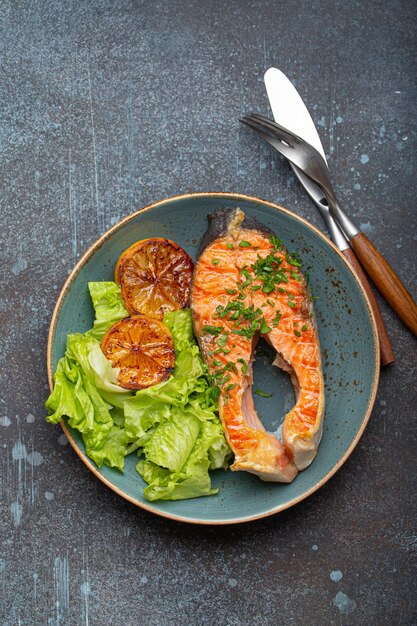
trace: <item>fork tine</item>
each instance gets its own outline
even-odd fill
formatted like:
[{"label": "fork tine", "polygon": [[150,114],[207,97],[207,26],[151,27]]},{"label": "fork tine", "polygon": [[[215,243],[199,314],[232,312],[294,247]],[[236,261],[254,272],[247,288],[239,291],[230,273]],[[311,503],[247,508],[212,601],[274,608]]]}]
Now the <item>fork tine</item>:
[{"label": "fork tine", "polygon": [[264,125],[257,120],[248,115],[243,117],[240,121],[256,131],[265,140],[288,159],[292,160],[296,155],[293,153],[297,152],[291,144],[277,132]]},{"label": "fork tine", "polygon": [[262,126],[256,122],[251,120],[247,115],[241,119],[239,121],[245,125],[256,131],[261,137],[271,145],[275,147],[274,143],[277,141],[271,134],[266,132]]},{"label": "fork tine", "polygon": [[253,119],[253,117],[248,115],[241,119],[240,121],[254,130],[278,152],[286,158],[291,163],[301,169],[304,173],[321,187],[320,182],[317,178],[317,176],[312,175],[306,170],[302,147],[303,146],[294,146],[290,145],[286,138],[285,134],[283,138],[280,132],[273,130],[258,121],[257,118]]},{"label": "fork tine", "polygon": [[278,138],[276,134],[265,128],[257,122],[253,120],[246,116],[240,120],[241,122],[257,132],[257,134],[274,148],[278,152],[292,163],[293,163],[297,166],[297,162],[294,162],[294,157],[296,157],[296,150],[284,143]]},{"label": "fork tine", "polygon": [[300,142],[300,138],[296,135],[282,126],[271,120],[261,115],[253,112],[245,116],[262,126],[264,130],[268,129],[268,131],[275,134],[278,139],[284,139],[291,147],[295,144]]},{"label": "fork tine", "polygon": [[[261,122],[257,119],[253,117],[249,114],[240,119],[241,122],[249,126],[261,134],[273,141],[277,144],[281,144],[281,136],[277,132]],[[286,141],[286,139],[283,140]]]}]

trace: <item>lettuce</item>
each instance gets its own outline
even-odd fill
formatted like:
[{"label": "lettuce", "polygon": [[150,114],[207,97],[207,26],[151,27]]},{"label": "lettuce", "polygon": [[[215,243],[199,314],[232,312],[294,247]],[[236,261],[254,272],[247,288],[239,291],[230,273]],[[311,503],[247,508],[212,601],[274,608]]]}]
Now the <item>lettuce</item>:
[{"label": "lettuce", "polygon": [[124,466],[124,461],[129,443],[129,439],[123,429],[113,424],[103,442],[95,437],[99,434],[93,431],[83,436],[87,454],[100,468],[104,463],[109,466],[117,468],[122,471]]},{"label": "lettuce", "polygon": [[141,460],[137,465],[137,470],[149,484],[144,491],[145,497],[150,500],[176,500],[216,494],[218,490],[212,488],[208,469],[226,468],[230,454],[230,450],[225,440],[221,426],[218,421],[201,422],[198,436],[187,459],[177,471],[170,471],[161,466],[165,452],[164,448],[152,461],[151,455],[146,455],[147,460]]},{"label": "lettuce", "polygon": [[95,320],[92,328],[87,334],[96,339],[101,340],[108,329],[119,320],[129,316],[128,312],[123,305],[120,286],[113,282],[89,282],[88,287],[95,312]]},{"label": "lettuce", "polygon": [[173,472],[179,472],[184,466],[194,447],[200,432],[201,426],[198,417],[189,412],[181,411],[174,407],[169,420],[160,424],[144,447],[144,452],[147,460],[168,469]]},{"label": "lettuce", "polygon": [[111,282],[88,284],[95,312],[95,320],[92,329],[83,334],[77,333],[68,336],[65,356],[59,361],[54,378],[54,389],[46,403],[49,414],[46,419],[54,424],[66,418],[71,427],[82,433],[87,455],[100,467],[105,464],[123,472],[125,456],[135,452],[142,457],[136,468],[147,484],[143,494],[150,500],[175,500],[210,495],[218,492],[211,487],[210,469],[227,468],[230,453],[210,392],[205,366],[194,338],[190,310],[184,310],[167,313],[164,320],[173,337],[176,354],[176,362],[173,374],[167,381],[135,393],[118,386],[118,369],[113,367],[101,351],[99,342],[111,325],[128,315],[122,303],[119,286]]}]

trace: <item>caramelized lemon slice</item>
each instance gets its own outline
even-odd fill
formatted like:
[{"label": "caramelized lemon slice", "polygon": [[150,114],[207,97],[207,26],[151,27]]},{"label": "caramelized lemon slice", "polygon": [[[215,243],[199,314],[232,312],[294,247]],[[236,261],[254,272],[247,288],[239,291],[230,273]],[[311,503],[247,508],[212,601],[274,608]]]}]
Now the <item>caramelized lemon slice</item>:
[{"label": "caramelized lemon slice", "polygon": [[175,362],[175,353],[173,340],[168,328],[158,321],[143,315],[139,315],[123,319],[112,326],[107,332],[101,342],[101,348],[106,358],[110,360],[113,367],[120,369],[118,380],[120,386],[129,389],[142,389],[155,385],[168,379],[174,368]]},{"label": "caramelized lemon slice", "polygon": [[175,242],[162,238],[150,238],[135,243],[122,254],[117,263],[115,273],[115,280],[120,284],[123,299],[126,307],[131,314],[142,313],[151,317],[162,320],[166,312],[186,307],[188,301],[193,268],[193,262],[190,256]]}]

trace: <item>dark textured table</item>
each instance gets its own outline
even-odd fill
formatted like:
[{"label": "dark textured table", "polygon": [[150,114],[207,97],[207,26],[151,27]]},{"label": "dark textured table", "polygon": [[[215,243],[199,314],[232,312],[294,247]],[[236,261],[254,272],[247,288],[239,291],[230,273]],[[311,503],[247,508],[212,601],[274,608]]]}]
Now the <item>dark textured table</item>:
[{"label": "dark textured table", "polygon": [[416,342],[384,302],[382,308],[397,358],[396,364],[382,373],[377,400],[366,433],[345,465],[321,490],[289,511],[252,524],[221,528],[193,527],[158,518],[127,503],[99,482],[78,459],[58,428],[45,424],[43,404],[47,395],[45,352],[49,320],[60,288],[77,259],[106,228],[143,205],[168,196],[196,190],[238,191],[277,201],[322,227],[322,223],[285,163],[236,120],[250,109],[269,113],[262,76],[271,64],[287,73],[308,103],[328,154],[332,175],[343,203],[391,261],[416,297],[416,36],[415,2],[267,1],[54,1],[3,0],[0,5],[1,147],[1,355],[2,389],[0,402],[1,496],[0,623],[5,626],[34,625],[267,626],[278,624],[344,624],[407,625],[416,624],[416,581],[415,490]]}]

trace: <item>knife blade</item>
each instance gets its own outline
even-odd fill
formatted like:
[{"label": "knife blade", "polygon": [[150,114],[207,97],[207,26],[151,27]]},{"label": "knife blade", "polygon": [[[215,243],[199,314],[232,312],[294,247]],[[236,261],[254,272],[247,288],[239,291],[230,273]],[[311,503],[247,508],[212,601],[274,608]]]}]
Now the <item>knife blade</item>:
[{"label": "knife blade", "polygon": [[[289,79],[279,69],[271,67],[265,73],[264,80],[270,104],[275,121],[303,139],[315,148],[322,156],[327,164],[325,153],[316,127],[304,102],[296,89]],[[354,269],[369,299],[374,315],[377,327],[380,346],[381,363],[384,367],[395,360],[388,334],[374,293],[361,266],[344,234],[331,215],[325,198],[320,188],[300,170],[296,166],[291,164],[291,166],[304,189],[316,206],[325,222],[332,240]]]}]

